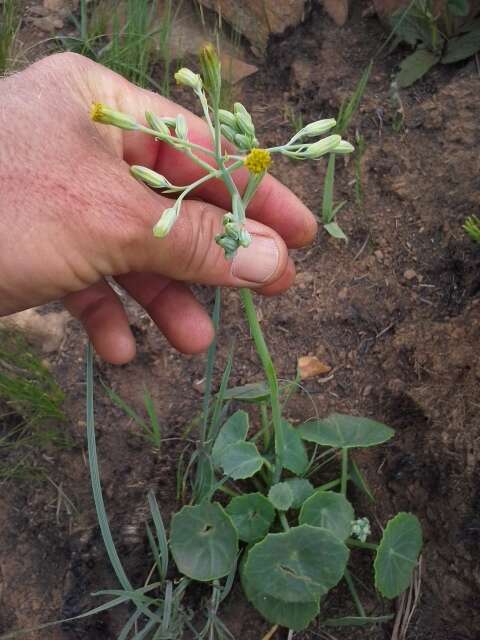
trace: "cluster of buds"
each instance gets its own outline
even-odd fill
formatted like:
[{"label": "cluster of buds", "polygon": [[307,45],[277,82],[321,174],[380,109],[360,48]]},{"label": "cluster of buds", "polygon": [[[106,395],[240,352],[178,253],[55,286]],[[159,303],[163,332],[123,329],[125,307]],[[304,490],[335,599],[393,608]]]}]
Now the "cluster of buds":
[{"label": "cluster of buds", "polygon": [[356,538],[362,542],[365,542],[367,538],[371,533],[371,529],[368,517],[364,517],[356,520],[352,522],[352,537]]},{"label": "cluster of buds", "polygon": [[[200,56],[201,76],[187,68],[181,68],[175,75],[177,83],[189,87],[199,99],[211,134],[214,152],[189,140],[187,122],[182,114],[173,117],[160,117],[150,111],[145,113],[148,128],[131,116],[111,109],[103,104],[95,103],[91,110],[91,117],[94,121],[128,130],[136,130],[152,136],[184,152],[207,173],[190,185],[179,187],[171,184],[166,177],[146,167],[136,166],[131,167],[131,174],[152,188],[160,189],[167,193],[179,193],[178,198],[172,206],[166,209],[153,230],[155,236],[162,238],[168,234],[179,215],[183,199],[192,191],[210,179],[222,177],[232,194],[232,209],[223,217],[223,232],[215,237],[218,245],[222,247],[227,258],[232,258],[240,247],[247,247],[252,240],[245,226],[245,209],[264,175],[268,170],[275,152],[296,160],[317,159],[328,154],[349,154],[354,150],[352,145],[333,132],[325,138],[320,137],[334,129],[336,121],[330,118],[316,121],[305,126],[285,144],[267,149],[260,149],[251,115],[241,103],[235,103],[232,111],[219,108],[221,83],[220,62],[215,50],[210,44],[202,49]],[[248,169],[250,177],[243,201],[231,176],[242,165]],[[220,134],[235,146],[239,154],[223,153]],[[198,156],[197,151],[216,159],[217,167],[211,166]],[[355,526],[360,527],[364,519],[360,519]]]},{"label": "cluster of buds", "polygon": [[221,126],[221,132],[226,139],[235,145],[238,149],[246,151],[258,146],[258,141],[255,135],[255,128],[251,117],[248,111],[240,102],[234,103],[234,112],[222,109],[219,110],[218,115]]}]

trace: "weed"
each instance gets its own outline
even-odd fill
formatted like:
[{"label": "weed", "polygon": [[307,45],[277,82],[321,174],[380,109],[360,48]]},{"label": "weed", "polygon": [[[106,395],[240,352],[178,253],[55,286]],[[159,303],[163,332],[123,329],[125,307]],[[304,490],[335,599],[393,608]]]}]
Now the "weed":
[{"label": "weed", "polygon": [[60,447],[69,447],[71,443],[59,424],[66,420],[62,407],[64,396],[50,372],[36,355],[31,351],[22,337],[10,331],[2,330],[0,334],[0,406],[2,410],[0,430],[0,450],[9,456],[0,468],[0,476],[4,479],[31,479],[42,474],[35,459],[38,451],[47,449],[51,446]]},{"label": "weed", "polygon": [[17,3],[13,0],[4,0],[0,7],[0,76],[8,71],[11,67],[13,63],[13,56],[15,40],[18,29],[20,25],[20,20]]},{"label": "weed", "polygon": [[[170,58],[170,35],[174,14],[172,0],[167,0],[163,8],[162,16],[158,22],[158,4],[156,0],[127,0],[122,4],[104,1],[94,6],[90,13],[87,6],[87,0],[80,0],[80,18],[71,17],[79,33],[77,37],[59,36],[58,41],[63,49],[77,52],[87,56],[121,74],[131,81],[141,86],[153,88],[165,95],[169,94]],[[163,80],[160,84],[153,79],[151,73],[153,66],[157,61],[161,61],[163,66]],[[107,37],[109,23],[111,27],[111,36]]]},{"label": "weed", "polygon": [[396,81],[399,88],[404,88],[413,84],[437,64],[452,64],[469,58],[480,51],[480,22],[474,18],[473,4],[468,0],[447,0],[443,9],[435,12],[435,2],[431,0],[413,0],[407,8],[396,12],[391,19],[394,39],[392,50],[402,41],[414,49],[414,52],[402,61]]},{"label": "weed", "polygon": [[473,215],[467,218],[464,223],[463,227],[466,232],[473,241],[480,244],[480,220],[477,216]]}]

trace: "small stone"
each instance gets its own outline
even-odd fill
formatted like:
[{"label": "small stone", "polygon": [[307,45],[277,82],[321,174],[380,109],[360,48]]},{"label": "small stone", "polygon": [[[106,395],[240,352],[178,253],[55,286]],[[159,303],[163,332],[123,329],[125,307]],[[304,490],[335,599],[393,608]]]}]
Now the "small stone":
[{"label": "small stone", "polygon": [[31,18],[30,21],[32,25],[41,31],[47,33],[51,33],[58,29],[62,29],[64,25],[63,19],[56,18],[52,16],[44,16],[46,17]]},{"label": "small stone", "polygon": [[348,16],[349,8],[349,0],[323,0],[324,9],[332,19],[338,26],[343,26],[347,20]]},{"label": "small stone", "polygon": [[200,394],[204,394],[206,386],[206,382],[205,378],[200,378],[202,379],[198,379],[193,382],[193,386],[194,390],[198,392]]},{"label": "small stone", "polygon": [[0,319],[0,327],[23,333],[27,341],[38,346],[42,352],[46,354],[58,351],[66,335],[67,325],[71,318],[67,311],[49,313],[41,315],[33,309],[29,309],[24,311],[4,317]]},{"label": "small stone", "polygon": [[68,0],[43,0],[43,6],[48,10],[54,12],[67,8],[69,3]]},{"label": "small stone", "polygon": [[377,260],[381,262],[383,260],[384,256],[383,252],[381,250],[378,250],[374,251],[374,254],[377,259]]},{"label": "small stone", "polygon": [[409,281],[410,281],[418,277],[416,273],[413,269],[407,269],[403,274],[405,279]]},{"label": "small stone", "polygon": [[348,296],[348,289],[345,287],[341,289],[338,294],[338,299],[341,300],[346,300]]},{"label": "small stone", "polygon": [[298,358],[297,365],[298,371],[302,380],[327,374],[331,371],[331,367],[320,360],[315,356],[303,356]]}]

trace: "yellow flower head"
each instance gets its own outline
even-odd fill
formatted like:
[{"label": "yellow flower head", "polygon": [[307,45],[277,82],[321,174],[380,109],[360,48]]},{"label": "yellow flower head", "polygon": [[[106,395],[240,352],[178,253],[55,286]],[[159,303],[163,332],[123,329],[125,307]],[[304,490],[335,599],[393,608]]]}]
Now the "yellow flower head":
[{"label": "yellow flower head", "polygon": [[244,163],[251,173],[256,174],[260,174],[266,171],[269,167],[272,161],[271,156],[268,150],[263,149],[253,148],[246,157]]},{"label": "yellow flower head", "polygon": [[132,116],[116,111],[101,103],[93,103],[90,109],[90,118],[95,122],[113,125],[123,129],[130,130],[138,129],[138,125],[136,121]]}]

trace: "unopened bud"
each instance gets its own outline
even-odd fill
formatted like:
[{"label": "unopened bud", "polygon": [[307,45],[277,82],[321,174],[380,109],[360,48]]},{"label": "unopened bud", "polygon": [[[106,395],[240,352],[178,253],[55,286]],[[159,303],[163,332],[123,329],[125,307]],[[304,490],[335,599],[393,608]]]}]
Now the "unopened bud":
[{"label": "unopened bud", "polygon": [[240,149],[249,150],[253,146],[253,142],[252,137],[242,134],[236,134],[234,137],[234,142],[236,146]]},{"label": "unopened bud", "polygon": [[344,140],[343,140],[335,147],[334,152],[335,154],[346,155],[352,153],[354,150],[354,146],[348,142]]},{"label": "unopened bud", "polygon": [[235,137],[237,134],[237,132],[229,126],[225,124],[222,124],[220,128],[222,134],[229,142],[234,143],[235,141]]},{"label": "unopened bud", "polygon": [[131,130],[139,129],[139,126],[135,119],[131,116],[111,109],[101,103],[93,103],[90,112],[90,116],[93,121],[116,126],[122,129]]},{"label": "unopened bud", "polygon": [[179,114],[176,118],[175,129],[176,135],[179,139],[183,140],[187,140],[188,133],[188,129],[186,121],[183,115]]},{"label": "unopened bud", "polygon": [[171,188],[173,185],[162,175],[148,168],[142,166],[136,165],[132,165],[130,169],[131,174],[136,178],[142,181],[152,187],[160,189],[163,188]]},{"label": "unopened bud", "polygon": [[252,119],[249,113],[244,106],[240,103],[234,103],[234,110],[237,126],[240,131],[249,136],[255,136],[255,130]]},{"label": "unopened bud", "polygon": [[180,68],[174,75],[177,84],[188,86],[196,91],[201,91],[203,84],[200,75],[195,73],[187,68]]},{"label": "unopened bud", "polygon": [[251,243],[252,242],[252,238],[249,232],[244,228],[242,228],[239,235],[239,245],[245,248],[248,247]]},{"label": "unopened bud", "polygon": [[320,157],[325,154],[335,150],[341,141],[341,137],[335,134],[327,137],[319,141],[307,146],[304,153],[306,158],[310,158],[314,159]]},{"label": "unopened bud", "polygon": [[176,207],[175,207],[165,209],[160,219],[156,224],[153,229],[153,233],[155,237],[162,238],[166,236],[170,231],[174,224],[178,216],[178,212]]},{"label": "unopened bud", "polygon": [[170,135],[170,131],[167,124],[165,123],[164,119],[160,118],[152,112],[145,112],[145,117],[149,127],[155,131],[157,131],[163,135]]},{"label": "unopened bud", "polygon": [[304,127],[299,131],[295,135],[290,141],[289,144],[291,144],[297,140],[306,137],[314,137],[322,135],[332,129],[336,124],[336,120],[332,118],[315,121],[309,124]]},{"label": "unopened bud", "polygon": [[226,125],[232,129],[236,129],[237,123],[236,119],[234,114],[227,110],[220,109],[218,113],[219,120],[221,124]]}]

